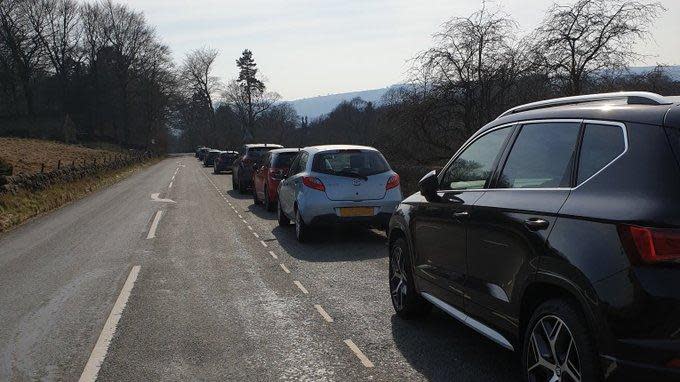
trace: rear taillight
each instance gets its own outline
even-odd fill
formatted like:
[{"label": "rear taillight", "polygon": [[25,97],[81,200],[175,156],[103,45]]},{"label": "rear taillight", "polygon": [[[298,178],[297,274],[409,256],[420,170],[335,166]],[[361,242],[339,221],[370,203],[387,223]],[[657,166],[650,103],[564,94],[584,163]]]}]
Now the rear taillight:
[{"label": "rear taillight", "polygon": [[387,182],[386,186],[386,190],[389,190],[398,187],[400,184],[400,178],[398,174],[394,174],[396,175],[391,176]]},{"label": "rear taillight", "polygon": [[304,176],[306,177],[302,177],[303,184],[308,187],[317,190],[321,191],[325,191],[325,187],[323,183],[318,178],[314,177],[310,177]]},{"label": "rear taillight", "polygon": [[619,234],[626,250],[629,256],[634,263],[642,263],[651,264],[665,262],[680,262],[680,230],[674,229],[670,229],[652,228],[628,225],[619,225]]}]

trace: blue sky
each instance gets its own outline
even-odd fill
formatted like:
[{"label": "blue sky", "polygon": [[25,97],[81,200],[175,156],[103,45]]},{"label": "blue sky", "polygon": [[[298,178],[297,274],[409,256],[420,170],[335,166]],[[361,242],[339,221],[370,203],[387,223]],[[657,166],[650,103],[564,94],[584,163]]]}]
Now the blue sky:
[{"label": "blue sky", "polygon": [[[201,0],[122,0],[132,7],[144,12],[149,22],[155,26],[163,41],[170,46],[177,61],[181,60],[185,53],[196,47],[209,46],[220,51],[215,74],[225,79],[236,77],[237,71],[234,62],[244,48],[251,49],[269,88],[281,94],[283,99],[290,100],[334,93],[383,87],[403,81],[408,65],[407,60],[431,45],[431,36],[443,22],[454,16],[466,16],[481,7],[481,0],[431,1],[375,0],[315,1],[293,0],[284,1],[268,0],[233,1]],[[651,55],[639,65],[680,64],[680,0],[664,0],[660,2],[667,8],[653,29],[654,41],[640,44],[639,52]],[[519,23],[523,29],[531,30],[540,20],[553,0],[504,0],[496,2]]]}]

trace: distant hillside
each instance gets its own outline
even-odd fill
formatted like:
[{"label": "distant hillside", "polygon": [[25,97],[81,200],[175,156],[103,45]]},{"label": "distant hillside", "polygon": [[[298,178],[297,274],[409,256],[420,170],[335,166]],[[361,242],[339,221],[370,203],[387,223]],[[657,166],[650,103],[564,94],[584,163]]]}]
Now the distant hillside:
[{"label": "distant hillside", "polygon": [[[288,101],[295,109],[300,116],[305,116],[312,120],[330,112],[343,101],[349,101],[354,98],[359,97],[366,101],[369,101],[378,104],[385,93],[391,88],[401,86],[399,85],[392,85],[394,86],[384,88],[327,95]],[[676,81],[680,81],[680,65],[670,66],[665,68],[667,74]],[[632,74],[642,74],[652,70],[656,67],[650,66],[644,67],[631,67],[630,70]]]}]

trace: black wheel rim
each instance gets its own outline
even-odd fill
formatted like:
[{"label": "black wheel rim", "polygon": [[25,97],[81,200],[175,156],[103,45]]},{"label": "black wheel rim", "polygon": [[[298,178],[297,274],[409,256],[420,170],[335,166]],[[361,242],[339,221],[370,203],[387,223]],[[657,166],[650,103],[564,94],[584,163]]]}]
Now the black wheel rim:
[{"label": "black wheel rim", "polygon": [[540,319],[533,327],[530,335],[527,353],[527,374],[529,381],[536,382],[542,381],[557,382],[565,381],[572,382],[580,382],[582,378],[581,364],[577,347],[570,329],[560,318],[552,315],[547,315]]},{"label": "black wheel rim", "polygon": [[392,249],[392,253],[390,261],[389,273],[390,279],[390,287],[391,297],[394,305],[397,310],[401,310],[403,309],[407,293],[408,292],[405,265],[405,260],[403,250],[400,246],[394,246]]}]

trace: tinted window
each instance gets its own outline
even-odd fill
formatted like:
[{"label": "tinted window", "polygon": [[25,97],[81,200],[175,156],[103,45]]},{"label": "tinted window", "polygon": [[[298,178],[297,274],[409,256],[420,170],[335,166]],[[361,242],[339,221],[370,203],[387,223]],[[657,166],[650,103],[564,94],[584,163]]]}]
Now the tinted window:
[{"label": "tinted window", "polygon": [[300,157],[299,165],[298,166],[297,173],[299,173],[305,171],[306,169],[309,156],[307,152],[303,152]]},{"label": "tinted window", "polygon": [[369,176],[385,172],[390,170],[389,166],[381,154],[376,151],[346,150],[338,150],[340,151],[324,152],[315,155],[313,160],[312,171],[322,173],[334,175],[353,174],[364,176]]},{"label": "tinted window", "polygon": [[256,157],[260,157],[265,153],[269,152],[269,151],[274,149],[277,147],[253,147],[248,149],[248,155],[251,156]]},{"label": "tinted window", "polygon": [[512,148],[505,165],[498,184],[498,188],[549,188],[566,187],[570,185],[572,163],[580,127],[580,123],[538,123],[523,126]]},{"label": "tinted window", "polygon": [[621,127],[612,125],[606,125],[588,124],[585,129],[579,162],[578,179],[579,184],[589,178],[611,162],[625,150],[624,136]]},{"label": "tinted window", "polygon": [[297,154],[297,152],[285,152],[287,153],[282,153],[276,154],[273,160],[272,167],[277,168],[286,168],[290,167],[290,165],[293,159]]},{"label": "tinted window", "polygon": [[291,176],[296,174],[300,172],[298,171],[299,165],[299,163],[301,155],[302,154],[299,154],[294,157],[290,167],[289,170],[288,175]]},{"label": "tinted window", "polygon": [[497,157],[501,148],[507,137],[511,129],[509,127],[493,131],[482,136],[464,150],[446,170],[443,176],[440,187],[442,189],[460,190],[461,189],[473,189],[484,188],[492,170],[493,164]]}]

